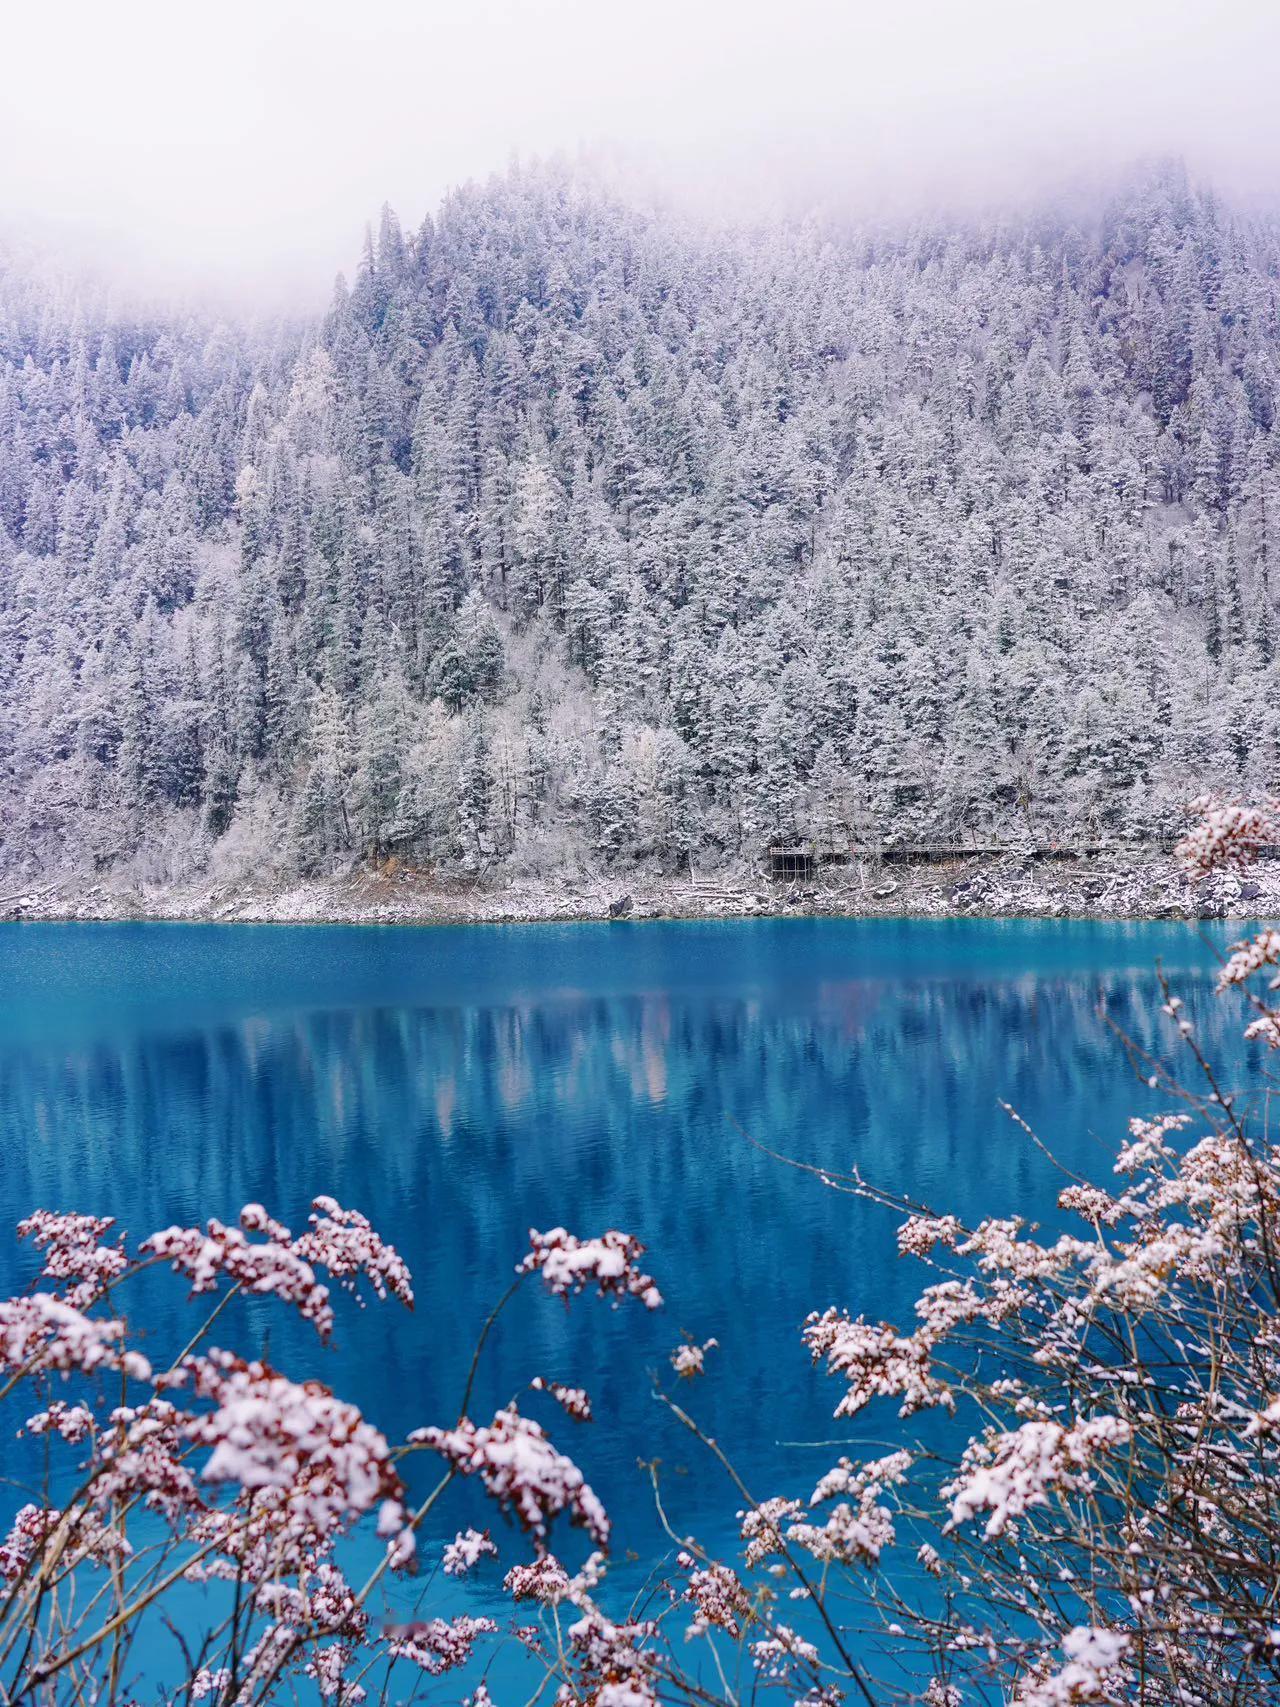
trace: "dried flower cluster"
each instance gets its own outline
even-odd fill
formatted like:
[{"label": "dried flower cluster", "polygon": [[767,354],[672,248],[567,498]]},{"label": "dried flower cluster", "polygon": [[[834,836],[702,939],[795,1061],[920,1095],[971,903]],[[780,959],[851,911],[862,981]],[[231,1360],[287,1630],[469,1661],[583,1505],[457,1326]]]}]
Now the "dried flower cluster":
[{"label": "dried flower cluster", "polygon": [[[273,1295],[297,1308],[302,1317],[313,1324],[322,1337],[329,1337],[334,1323],[328,1288],[320,1283],[312,1266],[300,1255],[287,1228],[267,1217],[259,1205],[249,1204],[242,1210],[240,1227],[232,1227],[212,1218],[204,1229],[173,1226],[151,1235],[141,1246],[142,1253],[162,1259],[190,1281],[193,1295],[213,1291],[224,1276],[248,1292]],[[249,1233],[264,1234],[261,1240],[250,1240]]]},{"label": "dried flower cluster", "polygon": [[109,1245],[102,1242],[114,1227],[114,1219],[37,1210],[20,1222],[16,1231],[43,1252],[43,1274],[51,1281],[59,1283],[60,1294],[67,1304],[82,1310],[106,1293],[128,1266],[121,1240]]},{"label": "dried flower cluster", "polygon": [[1259,802],[1223,801],[1204,796],[1191,804],[1196,817],[1193,826],[1178,844],[1177,855],[1190,872],[1203,876],[1219,870],[1240,872],[1249,868],[1261,849],[1280,840],[1280,801]]},{"label": "dried flower cluster", "polygon": [[834,1412],[837,1417],[853,1416],[878,1395],[902,1399],[902,1416],[929,1406],[952,1406],[955,1400],[949,1388],[931,1375],[929,1362],[935,1335],[922,1329],[903,1337],[887,1324],[875,1325],[832,1308],[809,1317],[803,1329],[803,1338],[815,1361],[824,1358],[830,1371],[844,1377],[850,1386]]},{"label": "dried flower cluster", "polygon": [[498,1412],[490,1425],[478,1425],[465,1418],[451,1429],[428,1427],[414,1432],[410,1439],[436,1450],[463,1475],[478,1475],[486,1490],[502,1509],[512,1511],[542,1549],[550,1523],[558,1514],[568,1511],[571,1522],[586,1529],[597,1546],[607,1547],[610,1527],[607,1515],[580,1470],[569,1458],[555,1450],[540,1425],[511,1407]]},{"label": "dried flower cluster", "polygon": [[439,1618],[392,1628],[390,1650],[393,1657],[409,1660],[433,1677],[463,1666],[469,1661],[475,1642],[481,1635],[493,1633],[497,1627],[491,1619],[462,1616],[449,1621]]},{"label": "dried flower cluster", "polygon": [[601,1295],[611,1297],[615,1303],[628,1295],[638,1297],[648,1309],[657,1309],[663,1301],[653,1278],[638,1267],[645,1248],[635,1237],[611,1229],[598,1238],[580,1240],[559,1226],[546,1233],[530,1230],[530,1251],[518,1267],[517,1273],[540,1272],[548,1289],[566,1298],[595,1283]]},{"label": "dried flower cluster", "polygon": [[194,1391],[213,1405],[186,1423],[185,1435],[197,1444],[213,1448],[201,1474],[205,1482],[233,1484],[250,1496],[250,1525],[261,1526],[269,1517],[274,1540],[282,1550],[319,1551],[334,1533],[387,1500],[398,1501],[403,1488],[392,1466],[388,1441],[353,1406],[337,1399],[318,1383],[296,1384],[259,1363],[251,1363],[217,1352],[186,1362]]},{"label": "dried flower cluster", "polygon": [[0,1372],[27,1377],[48,1371],[89,1373],[101,1369],[117,1369],[133,1379],[146,1380],[150,1374],[150,1364],[140,1353],[124,1348],[124,1322],[110,1318],[89,1316],[63,1300],[43,1291],[26,1296],[0,1301]]},{"label": "dried flower cluster", "polygon": [[594,1418],[590,1397],[585,1389],[566,1385],[538,1376],[530,1382],[531,1390],[547,1392],[573,1421],[588,1422]]},{"label": "dried flower cluster", "polygon": [[718,1340],[711,1338],[699,1345],[690,1340],[675,1349],[671,1355],[671,1364],[677,1375],[684,1379],[693,1379],[705,1373],[705,1359],[707,1352],[718,1347]]},{"label": "dried flower cluster", "polygon": [[738,1574],[730,1566],[714,1563],[699,1567],[692,1555],[682,1552],[677,1556],[677,1566],[688,1574],[680,1598],[694,1607],[695,1612],[689,1634],[700,1635],[713,1628],[722,1630],[737,1639],[750,1615],[750,1597]]},{"label": "dried flower cluster", "polygon": [[477,1531],[473,1527],[458,1533],[452,1541],[446,1544],[442,1557],[442,1568],[446,1574],[457,1576],[465,1575],[485,1556],[497,1556],[498,1550],[487,1531]]},{"label": "dried flower cluster", "polygon": [[380,1301],[390,1296],[412,1309],[414,1297],[409,1269],[394,1247],[384,1242],[361,1212],[341,1207],[332,1197],[322,1196],[315,1198],[309,1219],[310,1229],[293,1244],[296,1254],[314,1266],[324,1268],[346,1288],[354,1292],[360,1277],[366,1277]]},{"label": "dried flower cluster", "polygon": [[[18,1229],[42,1256],[39,1288],[0,1303],[0,1361],[4,1395],[23,1386],[40,1390],[39,1405],[28,1404],[19,1430],[82,1458],[67,1461],[79,1489],[71,1503],[22,1503],[0,1543],[0,1683],[5,1697],[67,1686],[75,1695],[117,1701],[123,1655],[150,1614],[156,1585],[211,1581],[234,1585],[233,1611],[193,1653],[185,1699],[248,1707],[308,1681],[323,1700],[351,1707],[367,1698],[370,1671],[404,1666],[432,1676],[467,1665],[477,1642],[497,1631],[493,1619],[425,1617],[375,1630],[365,1601],[386,1572],[413,1568],[418,1524],[440,1491],[412,1516],[397,1463],[405,1452],[431,1446],[458,1473],[477,1476],[500,1510],[513,1512],[534,1538],[538,1555],[506,1573],[511,1599],[587,1607],[605,1566],[599,1552],[572,1578],[545,1549],[550,1526],[562,1514],[605,1547],[609,1520],[576,1464],[553,1447],[540,1425],[509,1407],[489,1425],[420,1430],[399,1450],[352,1405],[315,1380],[297,1381],[263,1363],[201,1345],[221,1307],[215,1304],[185,1351],[160,1373],[131,1345],[123,1316],[106,1307],[143,1267],[163,1262],[187,1279],[193,1301],[225,1287],[277,1298],[330,1338],[335,1318],[326,1275],[352,1291],[364,1279],[377,1298],[414,1302],[409,1268],[361,1214],[320,1196],[299,1239],[258,1204],[246,1205],[236,1227],[211,1219],[203,1229],[172,1227],[144,1238],[133,1252],[107,1219],[37,1210]],[[637,1266],[640,1244],[622,1233],[580,1242],[561,1230],[540,1243],[528,1268],[542,1270],[552,1290],[568,1294],[593,1281],[603,1294],[657,1300],[655,1284]],[[388,1547],[382,1565],[359,1591],[344,1576],[338,1554],[354,1525],[374,1516]],[[441,1550],[444,1574],[459,1577],[499,1550],[487,1530],[465,1529]],[[533,1379],[575,1420],[590,1420],[591,1404],[583,1388]],[[102,1579],[75,1602],[54,1591],[83,1571]],[[154,1513],[144,1547],[129,1536],[129,1514]],[[580,1673],[599,1644],[572,1644]],[[47,1393],[52,1377],[76,1383],[67,1397]],[[111,1373],[109,1401],[96,1377]],[[471,1700],[489,1703],[482,1684]]]},{"label": "dried flower cluster", "polygon": [[569,1576],[554,1555],[546,1553],[531,1563],[513,1566],[504,1579],[504,1588],[517,1600],[531,1599],[550,1605],[557,1604],[567,1596],[570,1582]]}]

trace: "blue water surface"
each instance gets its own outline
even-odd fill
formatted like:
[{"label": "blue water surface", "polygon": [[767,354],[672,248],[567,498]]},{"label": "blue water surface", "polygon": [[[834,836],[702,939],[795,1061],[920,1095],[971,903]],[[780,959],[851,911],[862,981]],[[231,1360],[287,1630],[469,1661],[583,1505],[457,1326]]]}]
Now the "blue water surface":
[{"label": "blue water surface", "polygon": [[[559,1301],[527,1285],[489,1339],[471,1409],[488,1416],[536,1374],[588,1387],[601,1420],[578,1430],[552,1409],[542,1417],[581,1464],[613,1517],[618,1581],[637,1583],[667,1547],[641,1460],[659,1458],[672,1522],[715,1547],[730,1547],[737,1496],[703,1451],[653,1402],[649,1370],[671,1387],[670,1354],[684,1332],[721,1342],[704,1379],[679,1394],[730,1453],[752,1494],[805,1493],[838,1453],[886,1438],[892,1413],[833,1423],[840,1387],[810,1367],[798,1334],[806,1312],[833,1304],[908,1323],[921,1272],[895,1256],[894,1216],[768,1157],[758,1143],[825,1170],[858,1167],[869,1180],[970,1220],[992,1212],[1052,1220],[1061,1175],[999,1106],[1011,1102],[1065,1166],[1104,1179],[1130,1115],[1168,1106],[1134,1076],[1107,1018],[1163,1058],[1175,1054],[1153,975],[1160,958],[1233,1083],[1253,1075],[1239,1012],[1212,994],[1212,952],[1190,926],[951,921],[753,921],[749,922],[404,929],[302,926],[0,925],[0,1228],[40,1205],[114,1215],[134,1236],[260,1202],[297,1229],[319,1191],[364,1210],[413,1267],[418,1307],[341,1308],[334,1350],[284,1306],[257,1300],[219,1322],[220,1341],[336,1387],[394,1439],[421,1424],[454,1420],[479,1322],[507,1283],[532,1226],[636,1232],[667,1301],[663,1312]],[[177,1278],[155,1273],[142,1282],[152,1357],[169,1355],[188,1337],[192,1309]],[[503,1564],[448,1590],[454,1604],[492,1611],[503,1567],[528,1554],[517,1535],[502,1533]],[[439,1529],[495,1522],[469,1484],[452,1493]],[[0,1295],[29,1282],[32,1255],[0,1231]],[[20,1448],[0,1448],[16,1480],[26,1471]],[[5,1517],[21,1494],[0,1489]]]}]

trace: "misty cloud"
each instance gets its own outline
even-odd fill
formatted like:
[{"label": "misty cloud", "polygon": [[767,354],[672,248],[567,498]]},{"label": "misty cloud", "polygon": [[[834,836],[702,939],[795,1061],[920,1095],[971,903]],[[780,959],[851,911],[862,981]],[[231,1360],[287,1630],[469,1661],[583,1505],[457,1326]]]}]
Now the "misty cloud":
[{"label": "misty cloud", "polygon": [[1100,171],[1134,155],[1179,150],[1200,171],[1241,195],[1268,194],[1278,162],[1272,80],[1280,34],[1277,10],[1267,3],[1032,6],[1011,3],[874,5],[798,0],[785,7],[756,0],[655,0],[642,7],[577,0],[481,0],[463,7],[384,0],[362,7],[241,0],[190,9],[138,0],[107,7],[79,0],[67,8],[24,7],[6,20],[0,226],[35,231],[137,281],[312,308],[326,296],[334,271],[352,265],[363,225],[386,199],[415,224],[451,185],[503,168],[512,153],[601,152],[632,176],[735,214],[758,203],[833,198],[876,213],[923,200],[995,201],[1032,183]]}]

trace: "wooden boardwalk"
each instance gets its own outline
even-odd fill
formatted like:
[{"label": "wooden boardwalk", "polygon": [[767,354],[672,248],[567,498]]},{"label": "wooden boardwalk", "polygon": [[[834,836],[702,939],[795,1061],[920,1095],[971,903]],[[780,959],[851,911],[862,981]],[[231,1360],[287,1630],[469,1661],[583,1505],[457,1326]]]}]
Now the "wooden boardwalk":
[{"label": "wooden boardwalk", "polygon": [[[770,844],[766,851],[772,879],[787,882],[811,876],[820,867],[857,862],[888,864],[940,864],[979,859],[991,860],[1011,857],[1049,862],[1071,862],[1089,859],[1144,860],[1155,854],[1171,856],[1178,844],[1174,837],[1146,843],[915,843],[861,844],[832,837],[820,837]],[[1254,857],[1261,860],[1280,860],[1280,844],[1260,847]]]}]

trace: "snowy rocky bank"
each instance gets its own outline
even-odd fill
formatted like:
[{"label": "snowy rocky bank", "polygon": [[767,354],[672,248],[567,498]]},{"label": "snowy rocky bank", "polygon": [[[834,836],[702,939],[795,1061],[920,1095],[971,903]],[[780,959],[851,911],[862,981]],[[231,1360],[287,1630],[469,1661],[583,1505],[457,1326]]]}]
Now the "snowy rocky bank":
[{"label": "snowy rocky bank", "polygon": [[823,871],[812,879],[783,884],[746,870],[692,878],[582,874],[551,885],[539,880],[359,870],[328,879],[201,882],[158,888],[117,879],[38,881],[0,891],[0,918],[12,920],[136,920],[441,924],[777,916],[990,917],[1161,919],[1251,918],[1280,916],[1280,861],[1263,863],[1247,880],[1218,876],[1196,883],[1168,857],[1121,861],[1101,856],[1068,862],[1048,862],[1013,855],[912,866],[871,863]]}]

